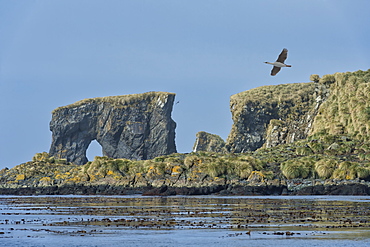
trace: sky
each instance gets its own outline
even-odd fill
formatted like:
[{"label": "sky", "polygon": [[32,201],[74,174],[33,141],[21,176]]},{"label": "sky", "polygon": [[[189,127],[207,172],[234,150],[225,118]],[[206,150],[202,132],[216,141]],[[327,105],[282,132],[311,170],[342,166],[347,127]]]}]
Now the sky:
[{"label": "sky", "polygon": [[[49,151],[52,134],[48,127],[53,109],[87,98],[143,93],[151,91],[162,91],[175,93],[178,104],[174,105],[172,117],[177,124],[176,133],[177,151],[181,153],[191,152],[197,132],[204,131],[219,135],[226,141],[232,125],[229,101],[231,95],[260,86],[302,82],[308,82],[311,74],[323,75],[349,71],[366,70],[370,69],[370,0],[313,0],[309,1],[289,0],[181,0],[8,0],[0,0],[0,169],[6,167],[10,168],[31,160],[34,154]],[[271,66],[263,63],[267,61],[274,62],[283,48],[289,49],[287,64],[291,64],[292,68],[284,68],[275,76],[270,76]],[[89,160],[102,153],[99,145],[93,141],[87,152]]]}]

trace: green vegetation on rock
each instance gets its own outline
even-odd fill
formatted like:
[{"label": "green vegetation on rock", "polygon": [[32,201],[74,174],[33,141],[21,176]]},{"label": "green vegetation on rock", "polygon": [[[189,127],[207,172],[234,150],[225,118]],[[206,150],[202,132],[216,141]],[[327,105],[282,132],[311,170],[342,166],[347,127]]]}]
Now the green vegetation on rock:
[{"label": "green vegetation on rock", "polygon": [[230,108],[232,115],[233,123],[232,128],[228,137],[226,146],[229,152],[245,152],[251,150],[255,150],[263,146],[270,147],[286,143],[291,143],[298,139],[303,139],[307,137],[307,129],[310,124],[315,109],[316,89],[316,83],[299,83],[265,86],[260,87],[239,93],[231,96],[230,101]]},{"label": "green vegetation on rock", "polygon": [[318,114],[315,119],[311,131],[313,134],[321,132],[325,132],[329,134],[348,134],[359,140],[370,141],[370,70],[365,71],[361,71],[342,73],[337,73],[333,75],[325,75],[320,79],[319,83],[326,84],[330,84],[330,95],[320,108]]},{"label": "green vegetation on rock", "polygon": [[[159,100],[151,102],[152,105],[165,103],[169,94],[171,95],[175,95],[174,93],[160,92],[148,92],[146,93],[138,94],[134,94],[115,96],[100,97],[84,99],[68,105],[66,106],[59,107],[53,110],[53,114],[61,110],[68,109],[76,108],[84,105],[90,103],[108,103],[113,105],[118,108],[132,107],[132,104],[138,102],[138,100],[146,101],[150,100],[154,98]],[[157,96],[160,98],[153,97]]]},{"label": "green vegetation on rock", "polygon": [[[321,78],[317,75],[312,75],[310,79],[315,83],[288,84],[275,86],[267,86],[247,91],[231,97],[233,117],[240,115],[242,111],[242,105],[255,106],[255,111],[264,111],[264,114],[275,114],[266,106],[273,105],[278,106],[279,115],[288,117],[284,119],[269,119],[265,128],[272,133],[275,129],[281,131],[288,126],[289,121],[298,123],[302,112],[309,112],[315,104],[315,98],[312,93],[316,85],[324,85],[329,93],[326,101],[317,107],[317,112],[307,138],[289,143],[268,147],[263,147],[253,151],[246,150],[242,153],[212,152],[199,151],[186,154],[180,154],[176,153],[145,160],[114,159],[106,157],[97,157],[92,161],[80,166],[73,165],[65,160],[52,157],[47,153],[37,153],[32,160],[11,169],[4,169],[0,171],[0,186],[8,188],[73,184],[87,185],[106,184],[122,185],[130,187],[149,186],[159,187],[163,185],[174,186],[192,186],[196,187],[223,184],[240,185],[252,184],[256,182],[267,184],[288,179],[352,180],[363,180],[370,181],[370,70],[348,73],[337,73],[333,75],[325,75]],[[217,136],[212,136],[211,140],[217,144],[223,143]],[[116,99],[111,98],[107,101]]]},{"label": "green vegetation on rock", "polygon": [[[259,182],[265,184],[273,183],[274,180],[295,179],[330,179],[343,180],[364,179],[370,181],[370,160],[365,157],[370,157],[370,143],[363,141],[352,139],[348,136],[324,134],[320,133],[312,136],[306,140],[302,140],[294,143],[281,145],[271,148],[265,148],[241,154],[206,152],[200,151],[187,154],[174,154],[162,156],[149,160],[114,159],[106,157],[98,157],[82,166],[78,166],[50,157],[45,153],[36,154],[32,161],[17,166],[11,169],[3,169],[0,173],[0,182],[2,187],[23,187],[61,185],[68,184],[91,185],[105,184],[122,185],[130,187],[151,186],[157,187],[164,185],[179,187],[187,186],[196,187],[224,184],[243,185],[252,184],[257,175],[261,178]],[[334,143],[338,147],[330,149]]]}]

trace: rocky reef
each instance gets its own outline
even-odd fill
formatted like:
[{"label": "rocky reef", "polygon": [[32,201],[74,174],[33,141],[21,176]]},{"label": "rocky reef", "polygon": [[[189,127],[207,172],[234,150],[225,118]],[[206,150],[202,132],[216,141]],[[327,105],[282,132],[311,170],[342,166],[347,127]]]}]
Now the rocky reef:
[{"label": "rocky reef", "polygon": [[140,160],[147,159],[151,159],[155,157],[176,152],[175,139],[175,133],[176,123],[172,120],[171,115],[175,94],[162,92],[151,92],[142,94],[117,96],[87,99],[62,107],[55,109],[52,113],[52,119],[50,123],[50,129],[52,132],[52,143],[49,151],[50,155],[59,159],[65,159],[69,162],[79,165],[83,165],[87,162],[86,151],[92,141],[95,140],[102,146],[103,155],[112,158],[123,158]]}]

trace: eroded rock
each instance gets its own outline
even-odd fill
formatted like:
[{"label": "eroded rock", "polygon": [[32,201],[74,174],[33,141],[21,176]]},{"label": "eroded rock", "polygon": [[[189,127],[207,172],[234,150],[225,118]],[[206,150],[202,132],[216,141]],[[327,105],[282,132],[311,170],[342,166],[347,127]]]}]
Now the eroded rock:
[{"label": "eroded rock", "polygon": [[196,134],[196,140],[193,147],[193,152],[201,151],[212,152],[224,153],[226,152],[224,140],[219,136],[214,134],[212,134],[202,131],[201,131]]},{"label": "eroded rock", "polygon": [[319,105],[317,99],[320,95],[316,91],[318,86],[313,83],[294,83],[292,84],[285,84],[273,86],[265,86],[247,91],[231,96],[230,103],[233,121],[234,122],[226,144],[228,151],[236,153],[241,153],[249,151],[253,151],[265,145],[265,147],[271,147],[286,143],[291,143],[297,140],[306,138],[307,137]]},{"label": "eroded rock", "polygon": [[128,95],[86,99],[67,106],[57,108],[53,111],[50,126],[52,133],[52,143],[50,149],[50,155],[59,158],[65,158],[69,162],[81,165],[87,163],[86,151],[92,141],[95,140],[102,146],[103,155],[113,158],[122,158],[142,160],[143,159],[151,159],[158,156],[174,153],[176,152],[175,139],[175,133],[176,123],[172,120],[171,115],[175,94],[163,92],[150,92],[142,94]]}]

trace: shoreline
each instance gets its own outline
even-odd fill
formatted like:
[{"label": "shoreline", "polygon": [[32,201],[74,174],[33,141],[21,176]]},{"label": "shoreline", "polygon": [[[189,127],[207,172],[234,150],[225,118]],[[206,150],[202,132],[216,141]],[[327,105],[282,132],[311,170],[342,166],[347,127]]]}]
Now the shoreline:
[{"label": "shoreline", "polygon": [[164,185],[159,187],[148,186],[136,187],[129,187],[121,185],[111,185],[107,184],[93,185],[69,185],[55,186],[33,187],[5,188],[0,188],[0,195],[87,195],[130,195],[159,196],[192,195],[215,195],[228,196],[247,195],[251,196],[256,195],[363,195],[370,195],[370,186],[366,184],[358,182],[351,182],[332,184],[304,185],[291,182],[286,185],[266,185],[262,184],[256,185],[219,185],[195,187],[176,187]]}]

